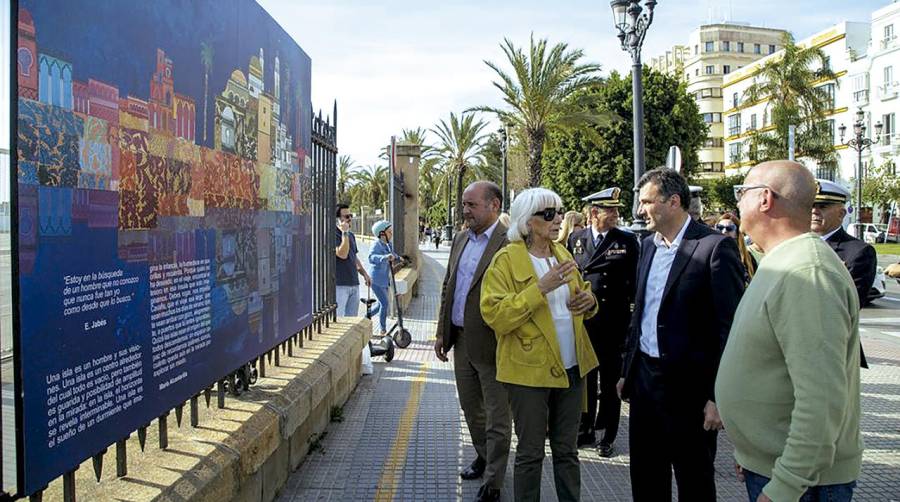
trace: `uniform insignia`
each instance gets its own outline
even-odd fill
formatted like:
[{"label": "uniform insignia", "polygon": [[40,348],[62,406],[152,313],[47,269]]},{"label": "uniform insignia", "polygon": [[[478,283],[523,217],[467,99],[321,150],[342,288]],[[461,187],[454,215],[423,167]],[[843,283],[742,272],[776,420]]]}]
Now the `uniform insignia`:
[{"label": "uniform insignia", "polygon": [[573,250],[575,255],[580,255],[584,253],[584,240],[580,239],[575,242],[574,250]]},{"label": "uniform insignia", "polygon": [[612,255],[620,255],[625,254],[627,253],[627,249],[612,249],[608,250],[607,254]]}]

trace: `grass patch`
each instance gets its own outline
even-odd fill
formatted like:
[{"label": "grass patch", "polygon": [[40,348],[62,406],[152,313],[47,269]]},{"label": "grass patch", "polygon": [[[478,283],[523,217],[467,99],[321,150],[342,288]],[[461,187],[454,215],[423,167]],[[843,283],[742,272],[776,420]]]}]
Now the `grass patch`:
[{"label": "grass patch", "polygon": [[876,251],[879,255],[889,254],[896,255],[900,255],[900,243],[882,243],[878,244],[874,244]]},{"label": "grass patch", "polygon": [[339,406],[332,406],[330,413],[330,421],[339,423],[343,421],[343,408]]},{"label": "grass patch", "polygon": [[314,434],[310,436],[308,440],[309,446],[308,453],[312,453],[317,451],[321,454],[325,454],[325,449],[322,442],[327,435],[327,431],[320,434]]}]

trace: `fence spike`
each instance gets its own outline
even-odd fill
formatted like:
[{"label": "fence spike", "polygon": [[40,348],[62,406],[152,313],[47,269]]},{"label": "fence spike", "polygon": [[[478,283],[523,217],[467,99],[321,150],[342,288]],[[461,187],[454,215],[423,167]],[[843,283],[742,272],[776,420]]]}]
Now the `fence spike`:
[{"label": "fence spike", "polygon": [[287,356],[292,358],[293,356],[293,346],[295,342],[295,338],[293,335],[287,342],[286,346],[287,350]]},{"label": "fence spike", "polygon": [[145,447],[147,431],[148,424],[138,428],[138,434],[139,444],[142,452],[145,451]]},{"label": "fence spike", "polygon": [[272,351],[270,350],[266,352],[266,356],[270,365],[272,364]]},{"label": "fence spike", "polygon": [[177,427],[181,428],[181,424],[183,413],[183,403],[179,403],[175,408],[176,419]]},{"label": "fence spike", "polygon": [[217,408],[221,409],[225,408],[225,381],[226,380],[222,379],[217,382]]},{"label": "fence spike", "polygon": [[266,355],[262,355],[258,357],[259,373],[259,377],[264,378],[266,377]]},{"label": "fence spike", "polygon": [[211,400],[211,387],[207,387],[204,391],[204,396],[207,410],[210,406]]},{"label": "fence spike", "polygon": [[199,416],[198,395],[193,395],[190,400],[190,409],[191,427],[196,428],[199,424]]},{"label": "fence spike", "polygon": [[127,440],[129,436],[124,437],[126,438],[121,439],[116,442],[116,476],[120,478],[127,475]]},{"label": "fence spike", "polygon": [[281,351],[279,346],[274,347],[274,364],[276,367],[280,366],[280,353]]},{"label": "fence spike", "polygon": [[92,457],[92,461],[95,477],[98,483],[100,482],[102,474],[103,459],[104,455],[107,451],[105,447],[103,450],[96,454]]},{"label": "fence spike", "polygon": [[167,449],[168,445],[167,424],[168,410],[162,415],[158,418],[159,428],[159,445],[160,449]]},{"label": "fence spike", "polygon": [[29,502],[42,502],[43,498],[43,490],[45,489],[40,489],[34,493],[29,496]]},{"label": "fence spike", "polygon": [[66,472],[63,476],[63,498],[64,502],[76,502],[76,496],[75,473],[78,468],[77,465],[73,470]]}]

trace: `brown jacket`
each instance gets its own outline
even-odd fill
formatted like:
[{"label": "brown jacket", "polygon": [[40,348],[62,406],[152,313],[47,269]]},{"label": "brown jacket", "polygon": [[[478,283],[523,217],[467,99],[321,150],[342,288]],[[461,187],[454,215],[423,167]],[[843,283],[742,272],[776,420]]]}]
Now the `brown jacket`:
[{"label": "brown jacket", "polygon": [[[507,227],[498,222],[489,240],[486,248],[476,268],[466,300],[463,329],[466,335],[468,357],[474,362],[495,365],[497,343],[494,333],[482,318],[480,307],[481,286],[484,273],[491,262],[496,252],[507,244]],[[446,274],[443,282],[440,309],[436,337],[442,341],[442,345],[448,352],[454,345],[456,340],[452,330],[451,316],[456,286],[456,279],[459,260],[468,241],[468,231],[461,231],[456,234],[453,240]]]}]

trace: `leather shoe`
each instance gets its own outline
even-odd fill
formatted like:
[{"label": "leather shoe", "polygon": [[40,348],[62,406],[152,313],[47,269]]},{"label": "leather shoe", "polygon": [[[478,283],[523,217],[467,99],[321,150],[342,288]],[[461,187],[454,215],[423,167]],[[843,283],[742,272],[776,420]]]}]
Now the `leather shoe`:
[{"label": "leather shoe", "polygon": [[596,439],[595,434],[592,430],[591,432],[587,432],[579,433],[577,439],[577,447],[592,446],[596,444]]},{"label": "leather shoe", "polygon": [[479,490],[476,497],[475,502],[499,502],[501,493],[499,489],[493,488],[486,485],[482,485]]},{"label": "leather shoe", "polygon": [[615,451],[613,444],[608,444],[600,443],[597,448],[599,456],[609,458],[607,457],[612,457]]},{"label": "leather shoe", "polygon": [[477,457],[470,465],[460,472],[460,477],[465,480],[471,480],[480,478],[483,474],[486,466],[486,461],[480,457]]}]

